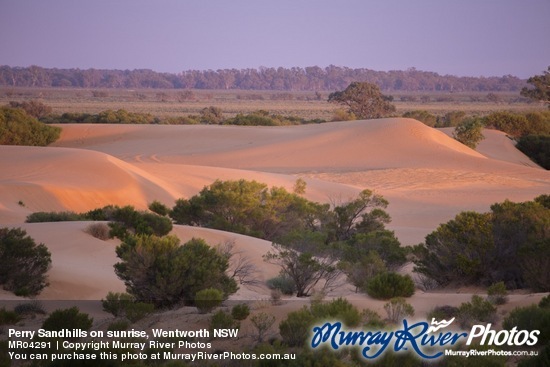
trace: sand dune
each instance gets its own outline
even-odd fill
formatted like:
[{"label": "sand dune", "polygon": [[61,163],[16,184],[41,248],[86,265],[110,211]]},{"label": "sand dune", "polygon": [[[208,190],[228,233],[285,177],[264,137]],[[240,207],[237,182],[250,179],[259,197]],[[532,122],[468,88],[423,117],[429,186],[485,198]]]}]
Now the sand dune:
[{"label": "sand dune", "polygon": [[[105,242],[95,239],[83,231],[88,222],[24,224],[25,216],[34,211],[74,210],[83,211],[109,204],[133,205],[141,209],[154,199],[170,205],[178,198],[191,196],[216,179],[253,179],[274,186],[283,186],[290,190],[298,177],[306,178],[308,199],[324,202],[345,201],[367,187],[389,199],[388,210],[393,219],[390,226],[404,245],[416,244],[439,225],[463,210],[488,210],[491,204],[508,198],[516,201],[529,200],[540,194],[550,192],[550,173],[529,162],[503,133],[485,131],[486,138],[475,152],[449,137],[449,131],[438,131],[411,119],[382,119],[369,121],[342,122],[313,125],[282,127],[109,125],[62,125],[63,134],[54,147],[0,147],[0,225],[22,226],[39,242],[44,242],[53,253],[53,267],[50,273],[51,285],[39,297],[43,299],[100,299],[109,291],[122,291],[125,287],[113,272],[115,240]],[[234,241],[236,249],[250,258],[260,270],[259,278],[264,280],[275,275],[279,270],[264,263],[261,257],[270,248],[268,242],[244,236],[206,229],[176,226],[174,232],[183,242],[193,237],[201,237],[213,244]],[[469,299],[473,291],[417,294],[411,300],[417,310],[425,311],[437,304],[458,304]],[[381,310],[382,303],[352,292],[349,286],[339,290],[353,301]],[[244,299],[268,298],[267,289],[242,289],[234,297]],[[529,295],[513,295],[512,304],[530,303]],[[292,308],[300,303],[295,302],[282,307]],[[10,295],[0,294],[6,300]]]}]

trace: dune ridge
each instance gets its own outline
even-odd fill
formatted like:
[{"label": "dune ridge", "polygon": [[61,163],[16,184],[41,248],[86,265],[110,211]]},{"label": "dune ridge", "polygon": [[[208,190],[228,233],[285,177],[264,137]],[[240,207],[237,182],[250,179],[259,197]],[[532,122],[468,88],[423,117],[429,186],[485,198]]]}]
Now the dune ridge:
[{"label": "dune ridge", "polygon": [[[371,189],[389,199],[388,211],[392,217],[391,228],[404,245],[413,245],[422,241],[425,235],[463,210],[487,211],[492,203],[505,200],[524,201],[550,191],[550,173],[533,164],[499,132],[485,131],[487,138],[476,152],[449,137],[448,132],[430,128],[415,120],[393,118],[387,119],[278,127],[118,125],[96,125],[78,124],[60,125],[63,129],[61,139],[49,148],[0,146],[0,225],[22,226],[39,242],[44,242],[54,254],[54,263],[50,275],[51,285],[39,297],[46,299],[99,299],[109,292],[125,289],[113,271],[115,240],[100,241],[85,233],[87,222],[25,224],[24,219],[30,212],[69,210],[84,211],[110,204],[134,206],[142,210],[154,199],[172,207],[175,199],[194,195],[216,179],[253,179],[271,186],[282,186],[290,190],[298,176],[307,180],[306,198],[320,202],[337,203],[352,198],[363,189]],[[200,228],[175,226],[174,232],[184,242],[193,237],[204,237],[213,245],[234,239],[236,248],[249,256],[261,270],[261,279],[268,279],[278,271],[262,261],[261,256],[270,248],[268,242],[249,237]],[[469,300],[468,291],[454,296],[417,293],[412,300],[422,309],[429,307],[430,298],[453,304]],[[242,288],[236,296],[245,299],[266,298],[268,290]],[[357,302],[369,302],[381,308],[381,303],[343,288],[341,293]],[[518,302],[527,302],[525,297],[518,297]]]}]

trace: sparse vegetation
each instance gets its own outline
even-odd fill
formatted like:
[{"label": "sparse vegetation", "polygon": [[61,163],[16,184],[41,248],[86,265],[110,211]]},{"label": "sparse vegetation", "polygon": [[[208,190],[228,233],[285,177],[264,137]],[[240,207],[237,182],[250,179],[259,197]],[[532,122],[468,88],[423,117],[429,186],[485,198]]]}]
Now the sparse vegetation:
[{"label": "sparse vegetation", "polygon": [[221,304],[224,298],[223,292],[218,289],[214,288],[209,288],[198,291],[195,295],[194,303],[200,313],[208,313]]},{"label": "sparse vegetation", "polygon": [[488,295],[488,300],[492,303],[496,305],[501,305],[506,303],[508,298],[507,295],[508,293],[505,285],[504,282],[497,282],[499,283],[495,283],[488,287],[487,291]]},{"label": "sparse vegetation", "polygon": [[477,295],[473,295],[470,302],[462,303],[458,309],[458,321],[463,328],[471,327],[474,324],[482,322],[487,323],[494,323],[496,320],[496,307],[490,302]]},{"label": "sparse vegetation", "polygon": [[93,223],[86,227],[85,232],[93,236],[94,237],[104,241],[110,238],[110,230],[108,225],[104,223]]},{"label": "sparse vegetation", "polygon": [[388,319],[391,323],[397,323],[403,319],[403,318],[410,317],[414,316],[415,312],[413,306],[407,303],[405,299],[401,297],[395,297],[397,298],[392,298],[389,302],[384,305],[384,309],[387,313]]},{"label": "sparse vegetation", "polygon": [[255,338],[258,343],[261,343],[267,335],[269,335],[270,330],[275,321],[275,316],[269,314],[264,312],[260,312],[252,316],[250,320],[255,328],[256,332]]}]

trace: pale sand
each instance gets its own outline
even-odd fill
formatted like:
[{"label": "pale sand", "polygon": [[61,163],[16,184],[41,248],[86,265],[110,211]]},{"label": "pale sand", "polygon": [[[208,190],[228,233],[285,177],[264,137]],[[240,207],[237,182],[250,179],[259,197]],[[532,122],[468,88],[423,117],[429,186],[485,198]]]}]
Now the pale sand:
[{"label": "pale sand", "polygon": [[[53,265],[49,275],[51,285],[42,292],[38,299],[101,299],[110,291],[124,291],[124,284],[115,276],[112,265],[117,261],[114,251],[117,241],[100,241],[82,231],[90,222],[24,224],[25,216],[35,211],[88,210],[109,204],[132,205],[142,210],[155,199],[172,206],[176,198],[192,196],[216,179],[252,179],[291,190],[296,179],[302,176],[307,182],[306,198],[322,202],[342,202],[354,197],[361,190],[367,188],[383,195],[390,203],[388,210],[393,219],[390,226],[404,245],[415,245],[439,225],[464,210],[487,211],[492,203],[505,200],[524,201],[550,191],[550,173],[530,162],[503,133],[485,130],[486,139],[475,152],[450,138],[448,129],[443,132],[428,127],[413,119],[387,119],[286,127],[176,126],[134,125],[64,125],[61,139],[52,147],[0,147],[0,225],[23,226],[38,242],[44,242],[52,251]],[[264,280],[277,274],[278,269],[261,261],[270,246],[268,242],[244,236],[206,229],[176,226],[174,232],[184,242],[193,237],[205,238],[212,245],[233,240],[236,248],[260,268],[259,279]],[[480,290],[452,290],[433,293],[418,292],[410,300],[419,313],[425,313],[438,304],[459,305]],[[352,292],[352,286],[345,286],[332,295],[343,295],[359,305],[372,307],[383,314],[382,303]],[[270,293],[266,288],[241,289],[232,299],[267,299]],[[514,294],[506,308],[536,302],[542,295]],[[302,303],[287,301],[272,312],[279,314],[298,307]],[[15,298],[2,291],[0,298]]]}]

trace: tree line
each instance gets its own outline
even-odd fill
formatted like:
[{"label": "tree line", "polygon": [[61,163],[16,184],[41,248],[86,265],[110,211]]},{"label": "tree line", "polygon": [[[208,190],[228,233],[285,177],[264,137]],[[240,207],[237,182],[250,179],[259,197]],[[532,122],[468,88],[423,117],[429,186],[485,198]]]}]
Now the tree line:
[{"label": "tree line", "polygon": [[410,68],[406,70],[378,71],[362,68],[350,68],[331,65],[324,68],[318,66],[283,68],[270,68],[266,67],[242,69],[196,70],[189,70],[178,73],[161,73],[146,69],[131,70],[69,69],[45,68],[37,66],[23,67],[0,66],[0,86],[25,87],[125,88],[195,89],[217,89],[313,91],[332,91],[346,88],[353,81],[375,83],[384,91],[442,91],[453,92],[476,91],[519,91],[526,86],[526,81],[511,75],[496,77],[461,77],[450,75],[441,75],[437,73]]}]

